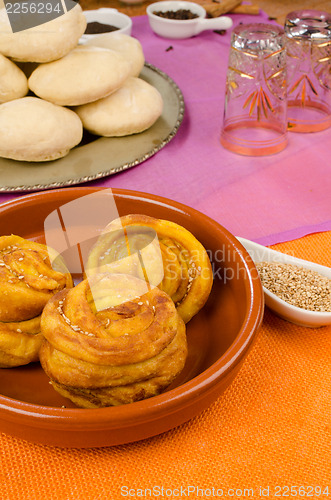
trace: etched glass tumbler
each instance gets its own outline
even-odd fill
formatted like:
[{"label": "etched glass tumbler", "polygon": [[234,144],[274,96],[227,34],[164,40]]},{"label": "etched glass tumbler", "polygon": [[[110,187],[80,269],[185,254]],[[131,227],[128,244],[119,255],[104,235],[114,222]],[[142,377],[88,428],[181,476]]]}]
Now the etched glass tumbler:
[{"label": "etched glass tumbler", "polygon": [[276,153],[284,149],[287,144],[287,113],[286,90],[286,60],[284,31],[280,27],[269,24],[256,23],[254,24],[240,25],[233,30],[232,34],[227,75],[223,124],[221,134],[221,143],[225,148],[240,154],[254,156],[260,156]]},{"label": "etched glass tumbler", "polygon": [[327,129],[331,124],[331,14],[314,10],[301,10],[289,13],[286,18],[285,25],[287,60],[288,88],[288,129],[295,132],[313,132]]}]

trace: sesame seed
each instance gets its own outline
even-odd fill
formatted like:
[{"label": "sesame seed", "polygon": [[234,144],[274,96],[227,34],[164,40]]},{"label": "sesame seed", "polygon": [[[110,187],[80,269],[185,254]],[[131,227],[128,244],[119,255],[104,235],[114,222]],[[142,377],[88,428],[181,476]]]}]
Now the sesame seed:
[{"label": "sesame seed", "polygon": [[18,328],[16,331],[20,333],[22,333],[22,330]]},{"label": "sesame seed", "polygon": [[331,312],[331,280],[315,271],[306,268],[293,265],[276,262],[261,262],[256,265],[263,286],[286,302],[294,306],[307,310],[323,312]]},{"label": "sesame seed", "polygon": [[59,300],[57,310],[61,315],[64,320],[73,331],[78,332],[87,336],[94,337],[96,336],[92,333],[84,331],[77,325],[74,325],[72,324],[70,319],[64,314],[63,310],[63,306],[64,300]]}]

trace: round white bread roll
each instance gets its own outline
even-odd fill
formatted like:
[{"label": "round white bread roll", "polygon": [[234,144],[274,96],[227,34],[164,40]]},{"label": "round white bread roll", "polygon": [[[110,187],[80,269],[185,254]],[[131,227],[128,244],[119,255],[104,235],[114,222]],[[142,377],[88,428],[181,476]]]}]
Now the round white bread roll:
[{"label": "round white bread roll", "polygon": [[97,47],[87,47],[83,45],[77,47],[64,57],[56,61],[38,66],[31,75],[28,81],[30,89],[38,96],[55,104],[66,106],[75,106],[91,102],[97,100],[106,96],[118,89],[124,82],[128,78],[130,70],[130,65],[119,53],[111,50]]},{"label": "round white bread roll", "polygon": [[36,162],[53,160],[64,156],[76,145],[81,141],[83,132],[82,124],[77,114],[70,110],[53,104],[35,97],[24,97],[0,105],[0,157],[24,161]]},{"label": "round white bread roll", "polygon": [[17,61],[42,63],[52,61],[61,58],[76,46],[81,36],[85,31],[87,22],[80,6],[78,5],[63,15],[46,23],[40,25],[29,29],[13,33],[9,21],[7,13],[5,8],[0,9],[0,53]]},{"label": "round white bread roll", "polygon": [[75,109],[82,121],[85,128],[94,134],[108,137],[123,136],[129,135],[141,132],[151,127],[161,114],[163,109],[163,100],[161,95],[158,90],[148,83],[141,79],[134,77],[130,77],[119,90],[107,97],[93,103],[81,106]]},{"label": "round white bread roll", "polygon": [[107,33],[94,37],[85,44],[89,46],[96,46],[111,49],[120,52],[121,54],[131,65],[130,76],[138,76],[143,68],[145,60],[143,50],[140,42],[134,37],[122,33],[118,33],[114,32]]},{"label": "round white bread roll", "polygon": [[24,96],[28,93],[28,84],[27,79],[25,75],[22,70],[18,68],[16,64],[11,61],[4,56],[0,54],[0,104],[9,101],[20,98]]}]

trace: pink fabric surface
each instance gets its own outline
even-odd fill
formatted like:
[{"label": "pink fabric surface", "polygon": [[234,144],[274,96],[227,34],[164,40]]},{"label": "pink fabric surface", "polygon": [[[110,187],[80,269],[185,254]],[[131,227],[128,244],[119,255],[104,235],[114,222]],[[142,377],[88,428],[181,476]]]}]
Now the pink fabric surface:
[{"label": "pink fabric surface", "polygon": [[[171,40],[158,37],[150,30],[146,16],[133,18],[133,35],[142,43],[146,60],[168,74],[181,89],[185,102],[185,116],[177,135],[169,144],[147,161],[127,171],[89,184],[94,185],[138,190],[164,196],[194,207],[219,222],[234,234],[268,245],[296,238],[311,233],[331,229],[331,166],[330,162],[331,128],[322,132],[307,134],[290,133],[288,147],[279,154],[263,157],[246,157],[224,150],[219,141],[224,101],[225,83],[231,31],[222,36],[213,32],[205,32],[194,38],[183,40]],[[241,22],[267,22],[267,16],[263,12],[259,17],[233,15],[234,26]],[[12,193],[0,195],[0,202],[19,196]]]}]

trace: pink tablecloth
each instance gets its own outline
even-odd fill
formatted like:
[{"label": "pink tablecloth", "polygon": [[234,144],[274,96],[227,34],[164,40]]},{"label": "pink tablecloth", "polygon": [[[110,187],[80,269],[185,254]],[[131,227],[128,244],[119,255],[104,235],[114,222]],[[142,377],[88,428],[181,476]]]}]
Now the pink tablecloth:
[{"label": "pink tablecloth", "polygon": [[[136,167],[127,171],[90,184],[95,185],[139,190],[168,197],[194,207],[215,219],[233,233],[266,244],[272,244],[300,237],[309,233],[331,229],[331,162],[330,158],[331,130],[310,134],[289,134],[289,146],[281,153],[261,158],[240,156],[226,150],[220,145],[219,138],[222,119],[227,63],[230,41],[230,31],[224,36],[211,32],[205,32],[194,38],[176,41],[161,38],[151,32],[146,16],[133,18],[133,34],[142,44],[147,61],[164,71],[176,82],[183,92],[186,107],[184,120],[175,138],[153,157]],[[266,14],[257,17],[233,15],[234,25],[240,22],[259,22],[267,20]],[[18,194],[9,193],[0,195],[0,202],[19,196]]]}]

